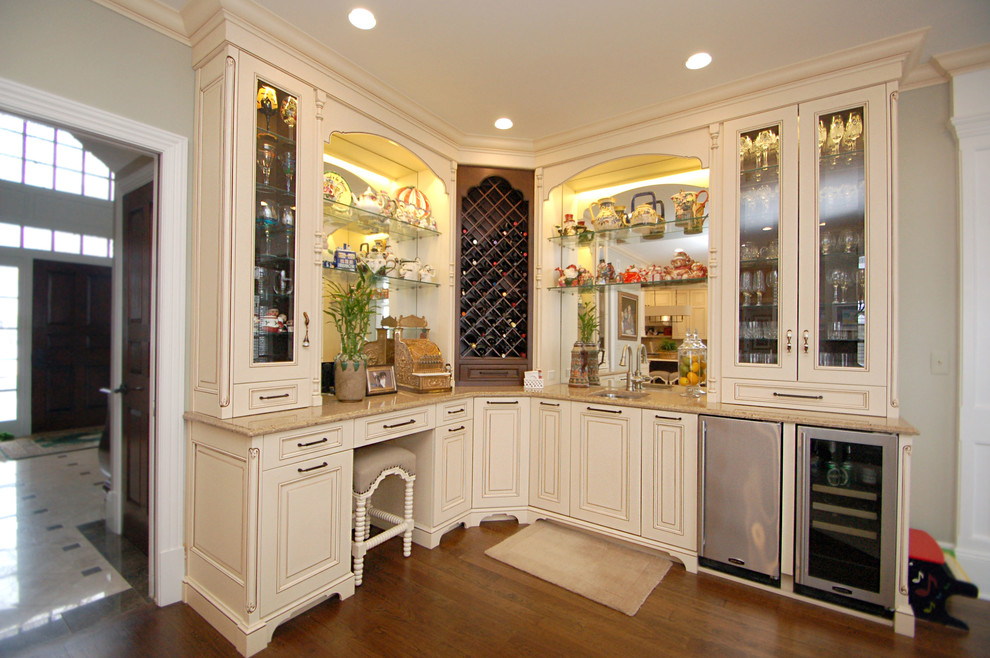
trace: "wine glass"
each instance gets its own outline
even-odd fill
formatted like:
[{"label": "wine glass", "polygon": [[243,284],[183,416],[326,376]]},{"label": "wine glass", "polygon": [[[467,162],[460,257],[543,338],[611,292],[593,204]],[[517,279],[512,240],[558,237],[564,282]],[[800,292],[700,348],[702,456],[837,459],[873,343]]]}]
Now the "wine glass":
[{"label": "wine glass", "polygon": [[283,99],[280,108],[280,115],[283,121],[290,129],[289,137],[294,139],[294,134],[297,118],[297,110],[298,104],[296,98],[287,94]]},{"label": "wine glass", "polygon": [[826,127],[823,119],[819,119],[818,136],[818,148],[819,154],[821,157],[823,147],[828,137],[828,131]]},{"label": "wine glass", "polygon": [[835,114],[832,118],[829,130],[827,143],[826,147],[827,155],[833,156],[838,154],[840,149],[840,144],[844,134],[844,123],[841,114]]},{"label": "wine glass", "polygon": [[857,277],[857,302],[858,310],[861,311],[865,310],[865,296],[866,274],[865,267],[857,270],[856,279]]},{"label": "wine glass", "polygon": [[778,304],[778,272],[776,268],[774,268],[769,271],[767,278],[767,285],[772,291],[772,302],[774,305]]},{"label": "wine glass", "polygon": [[265,141],[258,150],[258,161],[263,177],[263,184],[267,186],[270,182],[271,167],[276,155],[276,150],[274,145]]},{"label": "wine glass", "polygon": [[753,150],[753,140],[747,135],[740,136],[740,161],[742,170],[746,170],[752,168],[751,158]]},{"label": "wine glass", "polygon": [[836,245],[836,241],[834,233],[830,231],[822,231],[820,237],[820,246],[822,255],[827,255],[834,252]]},{"label": "wine glass", "polygon": [[290,193],[292,192],[292,182],[296,167],[296,159],[294,150],[291,149],[284,152],[281,156],[280,160],[283,172],[286,179],[286,191]]},{"label": "wine glass", "polygon": [[848,228],[843,230],[840,236],[840,241],[844,252],[848,254],[857,254],[860,241],[859,234],[854,229]]},{"label": "wine glass", "polygon": [[842,271],[839,283],[841,292],[841,301],[845,302],[847,298],[847,290],[851,283],[851,277],[848,272]]},{"label": "wine glass", "polygon": [[293,291],[293,284],[292,279],[288,277],[285,270],[279,270],[277,276],[273,277],[274,279],[272,286],[274,292],[278,295],[285,296],[290,295]]},{"label": "wine glass", "polygon": [[277,98],[275,89],[265,85],[259,86],[257,101],[257,109],[262,112],[266,119],[266,130],[270,130],[270,119],[275,113],[278,106]]},{"label": "wine glass", "polygon": [[[861,114],[857,111],[852,111],[849,116],[849,120],[845,127],[845,131],[842,141],[842,151],[847,153],[856,151],[860,149],[860,145],[859,141],[863,131],[863,124]],[[849,156],[847,161],[852,162],[852,156]]]},{"label": "wine glass", "polygon": [[758,306],[762,305],[762,295],[766,288],[765,281],[765,275],[763,270],[755,270],[753,277],[752,290],[756,297],[756,305]]},{"label": "wine glass", "polygon": [[764,130],[759,132],[754,144],[758,150],[757,155],[757,167],[766,167],[768,164],[768,153],[773,137],[770,130]]},{"label": "wine glass", "polygon": [[837,268],[830,273],[828,281],[830,282],[833,287],[833,303],[840,303],[839,289],[842,284],[844,273],[842,270]]},{"label": "wine glass", "polygon": [[749,271],[745,271],[741,273],[740,286],[740,290],[743,295],[743,306],[749,306],[753,290],[752,277],[752,273]]}]

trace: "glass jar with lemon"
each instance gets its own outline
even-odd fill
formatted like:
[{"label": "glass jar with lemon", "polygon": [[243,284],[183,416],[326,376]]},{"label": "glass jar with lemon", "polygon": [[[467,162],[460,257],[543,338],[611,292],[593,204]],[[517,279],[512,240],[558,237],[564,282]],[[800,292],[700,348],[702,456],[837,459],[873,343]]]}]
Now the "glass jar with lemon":
[{"label": "glass jar with lemon", "polygon": [[691,397],[699,397],[705,394],[701,387],[705,384],[707,376],[707,347],[698,337],[697,331],[688,331],[685,338],[678,349],[679,379],[678,384],[688,387],[684,395]]}]

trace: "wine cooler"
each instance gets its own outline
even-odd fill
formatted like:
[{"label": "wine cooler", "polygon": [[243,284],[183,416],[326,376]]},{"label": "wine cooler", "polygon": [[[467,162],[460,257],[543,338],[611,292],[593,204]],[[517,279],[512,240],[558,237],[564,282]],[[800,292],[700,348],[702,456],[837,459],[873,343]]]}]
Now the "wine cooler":
[{"label": "wine cooler", "polygon": [[868,609],[874,605],[891,610],[894,605],[896,566],[896,521],[897,439],[896,435],[807,427],[798,428],[795,583],[802,593],[841,604]]}]

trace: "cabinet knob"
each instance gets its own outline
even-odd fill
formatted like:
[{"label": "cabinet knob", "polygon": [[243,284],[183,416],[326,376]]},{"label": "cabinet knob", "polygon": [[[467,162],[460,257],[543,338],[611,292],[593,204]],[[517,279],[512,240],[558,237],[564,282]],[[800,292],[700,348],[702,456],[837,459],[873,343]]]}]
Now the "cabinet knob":
[{"label": "cabinet knob", "polygon": [[809,335],[810,335],[808,330],[803,330],[803,351],[805,354],[809,353]]},{"label": "cabinet knob", "polygon": [[786,333],[786,352],[791,354],[792,350],[792,340],[793,334],[792,330],[788,329]]}]

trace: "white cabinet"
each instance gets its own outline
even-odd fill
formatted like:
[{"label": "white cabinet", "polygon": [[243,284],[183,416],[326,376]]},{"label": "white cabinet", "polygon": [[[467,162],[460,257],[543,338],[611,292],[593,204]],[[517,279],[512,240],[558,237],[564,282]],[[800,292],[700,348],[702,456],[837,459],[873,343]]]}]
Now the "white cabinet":
[{"label": "white cabinet", "polygon": [[570,452],[571,448],[570,415],[570,403],[566,401],[534,399],[531,404],[529,486],[530,506],[567,515],[570,510]]},{"label": "white cabinet", "polygon": [[888,161],[889,125],[886,87],[882,85],[725,122],[723,167],[726,174],[723,201],[721,311],[724,319],[721,344],[722,402],[895,416],[897,410],[887,404],[889,345],[893,330],[889,317],[889,235],[893,232],[888,203],[890,185]]},{"label": "white cabinet", "polygon": [[529,429],[529,398],[479,398],[474,401],[474,476],[472,503],[474,509],[515,508],[528,506],[528,479],[526,470],[529,460],[529,441],[526,435]]},{"label": "white cabinet", "polygon": [[191,402],[193,410],[224,418],[309,406],[319,402],[317,335],[311,335],[319,318],[318,260],[313,256],[320,219],[317,201],[320,168],[314,87],[229,45],[197,70],[196,198],[193,234],[193,387]]},{"label": "white cabinet", "polygon": [[604,526],[638,535],[641,527],[641,411],[637,409],[597,404],[575,403],[572,407],[571,480],[570,516]]},{"label": "white cabinet", "polygon": [[[457,525],[471,509],[472,483],[473,419],[473,400],[468,399],[435,404],[435,415],[439,422],[450,421],[440,425],[430,432],[421,432],[395,440],[396,444],[412,451],[416,456],[416,482],[414,486],[414,542],[431,549],[438,545],[444,532]],[[385,481],[380,488],[391,506],[390,511],[398,514],[402,509],[404,488]]]},{"label": "white cabinet", "polygon": [[643,410],[642,415],[642,474],[643,490],[642,513],[642,536],[694,553],[697,549],[698,451],[697,415],[663,411]]},{"label": "white cabinet", "polygon": [[190,422],[187,470],[187,504],[186,525],[187,571],[182,598],[247,656],[266,647],[277,625],[334,594],[347,598],[355,591],[350,566],[353,421],[344,422],[251,438],[210,424]]},{"label": "white cabinet", "polygon": [[674,306],[680,307],[684,310],[690,310],[690,314],[676,315],[671,318],[672,339],[685,339],[687,329],[697,330],[701,340],[708,340],[708,289],[706,284],[694,284],[659,288],[647,288],[644,293],[646,300],[646,321],[647,327],[659,328],[663,323],[657,322],[659,318],[651,317],[651,306],[667,307]]}]

